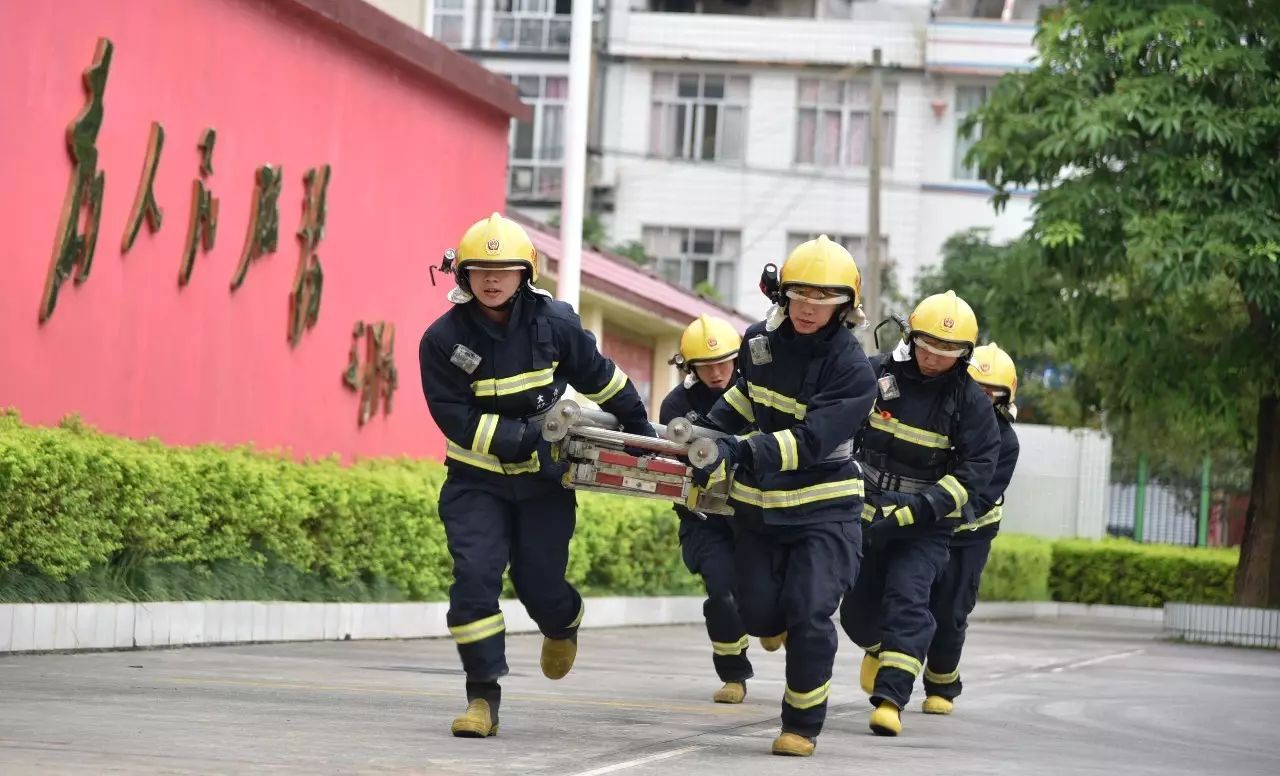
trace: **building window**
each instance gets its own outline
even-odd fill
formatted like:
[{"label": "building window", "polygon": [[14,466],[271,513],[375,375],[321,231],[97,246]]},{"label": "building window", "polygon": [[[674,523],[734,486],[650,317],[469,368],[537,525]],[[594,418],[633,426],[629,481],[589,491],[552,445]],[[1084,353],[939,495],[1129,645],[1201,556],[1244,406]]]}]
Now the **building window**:
[{"label": "building window", "polygon": [[659,157],[696,160],[741,161],[744,157],[746,104],[748,99],[749,78],[745,76],[687,73],[654,73],[650,129],[650,152]]},{"label": "building window", "polygon": [[[795,158],[796,164],[844,167],[867,167],[870,154],[870,85],[863,82],[826,79],[798,79],[798,94],[797,137]],[[891,167],[894,154],[895,119],[897,95],[895,84],[885,83],[882,98],[882,123],[881,166]]]},{"label": "building window", "polygon": [[434,0],[434,4],[432,16],[432,37],[449,46],[462,46],[464,42],[465,20],[465,0]]},{"label": "building window", "polygon": [[986,86],[957,86],[955,98],[955,115],[957,129],[953,168],[953,178],[961,180],[977,180],[977,168],[965,164],[965,157],[981,134],[981,125],[975,126],[969,138],[961,136],[959,126],[968,115],[982,106],[988,99],[991,89]]},{"label": "building window", "polygon": [[739,231],[662,226],[654,227],[645,226],[641,232],[646,254],[654,258],[656,269],[664,279],[727,303],[733,303],[735,267],[741,251],[741,240]]},{"label": "building window", "polygon": [[571,21],[571,0],[494,0],[493,28],[491,46],[496,49],[530,51],[567,51],[570,43]]},{"label": "building window", "polygon": [[533,107],[532,122],[513,121],[511,130],[508,197],[517,200],[556,200],[560,199],[563,156],[564,111],[567,94],[567,78],[563,76],[513,75],[509,79],[518,87],[522,99]]},{"label": "building window", "polygon": [[[866,260],[866,238],[861,235],[826,233],[829,238],[849,250],[861,270],[864,268]],[[789,232],[787,236],[787,255],[802,243],[818,238],[819,233]],[[882,236],[880,240],[880,249],[879,258],[883,262],[888,258],[888,239]]]}]

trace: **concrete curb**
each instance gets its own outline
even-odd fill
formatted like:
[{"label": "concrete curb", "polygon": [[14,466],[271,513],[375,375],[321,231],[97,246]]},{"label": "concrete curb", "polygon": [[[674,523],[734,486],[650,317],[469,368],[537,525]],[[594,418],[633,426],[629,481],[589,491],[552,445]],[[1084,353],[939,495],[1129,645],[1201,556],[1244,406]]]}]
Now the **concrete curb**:
[{"label": "concrete curb", "polygon": [[[245,643],[331,640],[428,638],[449,636],[446,621],[447,603],[325,603],[208,601],[200,602],[28,604],[0,604],[0,653],[121,649]],[[587,599],[583,628],[693,624],[702,623],[702,596],[675,596],[671,597],[603,597]],[[1158,624],[1163,622],[1163,610],[1044,602],[979,602],[973,620],[1047,619],[1073,617]],[[517,600],[501,601],[508,632],[519,633],[537,632],[537,627]]]},{"label": "concrete curb", "polygon": [[1153,607],[1136,607],[1056,602],[986,602],[980,601],[969,619],[977,621],[989,621],[1031,619],[1079,618],[1111,622],[1123,622],[1159,625],[1164,621],[1164,609]]},{"label": "concrete curb", "polygon": [[[446,621],[447,603],[303,603],[287,602],[205,601],[201,602],[23,604],[0,604],[0,654],[17,652],[93,650],[290,641],[424,638],[449,636]],[[641,598],[607,597],[587,599],[583,628],[676,624],[702,621],[702,596]],[[537,627],[518,601],[501,601],[508,632],[535,632]]]}]

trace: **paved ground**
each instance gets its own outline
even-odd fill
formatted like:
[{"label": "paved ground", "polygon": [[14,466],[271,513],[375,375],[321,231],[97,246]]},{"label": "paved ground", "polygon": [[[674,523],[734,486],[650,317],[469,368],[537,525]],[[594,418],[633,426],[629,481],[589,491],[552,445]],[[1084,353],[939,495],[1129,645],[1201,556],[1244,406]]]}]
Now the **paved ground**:
[{"label": "paved ground", "polygon": [[873,774],[1214,774],[1280,774],[1280,653],[1177,645],[1154,641],[1148,630],[1067,622],[979,624],[974,627],[965,668],[966,690],[952,718],[925,717],[913,701],[902,738],[872,737],[866,723],[869,706],[856,689],[856,651],[842,642],[830,719],[813,759],[797,760],[769,756],[782,689],[782,656],[751,648],[757,671],[747,703],[733,708],[708,702],[715,686],[703,630],[681,627],[584,631],[579,664],[565,681],[545,681],[537,667],[538,637],[519,636],[508,639],[513,675],[506,680],[501,734],[489,740],[453,739],[447,723],[463,706],[455,652],[450,641],[316,643],[88,654],[0,657],[0,773],[366,773],[591,775],[848,773]]}]

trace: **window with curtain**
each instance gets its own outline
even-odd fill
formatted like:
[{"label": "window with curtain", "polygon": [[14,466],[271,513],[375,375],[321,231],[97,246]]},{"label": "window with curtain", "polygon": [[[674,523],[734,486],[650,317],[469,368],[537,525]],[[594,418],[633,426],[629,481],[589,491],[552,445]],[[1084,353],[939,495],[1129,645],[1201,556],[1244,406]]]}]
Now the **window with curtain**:
[{"label": "window with curtain", "polygon": [[510,148],[508,197],[517,200],[558,200],[561,192],[565,104],[567,97],[567,78],[563,76],[521,75],[508,76],[519,89],[522,100],[533,107],[532,121],[512,121]]},{"label": "window with curtain", "polygon": [[[866,167],[870,156],[870,86],[868,82],[830,79],[799,79],[797,91],[797,113],[795,163],[802,165],[841,167]],[[885,83],[882,98],[882,142],[881,167],[891,167],[893,162],[897,92],[895,84]]]},{"label": "window with curtain", "polygon": [[978,176],[975,168],[965,164],[965,156],[981,134],[981,125],[976,126],[968,139],[959,133],[959,126],[968,115],[982,106],[988,99],[991,89],[987,86],[960,85],[956,87],[954,112],[957,130],[954,147],[953,178],[960,180],[976,180]]},{"label": "window with curtain", "polygon": [[432,11],[432,18],[431,25],[432,37],[449,46],[463,46],[465,34],[465,11],[464,0],[435,0]]},{"label": "window with curtain", "polygon": [[653,77],[649,147],[652,154],[666,158],[712,161],[742,161],[745,153],[745,120],[749,90],[749,78],[745,76],[697,73],[655,73]]},{"label": "window with curtain", "polygon": [[641,232],[646,254],[654,258],[654,267],[661,276],[670,282],[695,290],[712,288],[720,301],[732,304],[735,294],[735,267],[741,251],[741,237],[739,231],[709,228],[666,226],[645,226]]}]

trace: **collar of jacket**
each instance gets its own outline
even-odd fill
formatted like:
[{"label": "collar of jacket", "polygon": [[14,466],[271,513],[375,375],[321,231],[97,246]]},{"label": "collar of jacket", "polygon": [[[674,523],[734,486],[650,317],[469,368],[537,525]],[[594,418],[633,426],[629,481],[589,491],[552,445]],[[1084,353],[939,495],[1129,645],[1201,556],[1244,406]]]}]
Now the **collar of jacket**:
[{"label": "collar of jacket", "polygon": [[522,286],[511,299],[510,306],[510,316],[505,324],[496,323],[487,317],[480,309],[481,303],[475,299],[463,306],[472,321],[485,333],[499,341],[505,340],[514,333],[527,328],[530,324],[531,314],[536,304],[536,297]]},{"label": "collar of jacket", "polygon": [[825,350],[839,331],[843,324],[835,318],[820,330],[808,335],[797,334],[791,321],[788,317],[777,330],[771,333],[774,339],[785,344],[791,350],[807,356]]},{"label": "collar of jacket", "polygon": [[[698,401],[705,401],[709,406],[714,405],[715,401],[725,392],[722,390],[714,390],[699,380],[695,380],[694,384],[685,388],[691,399],[691,403],[696,405]],[[735,380],[738,374],[735,370],[734,376]]]}]

